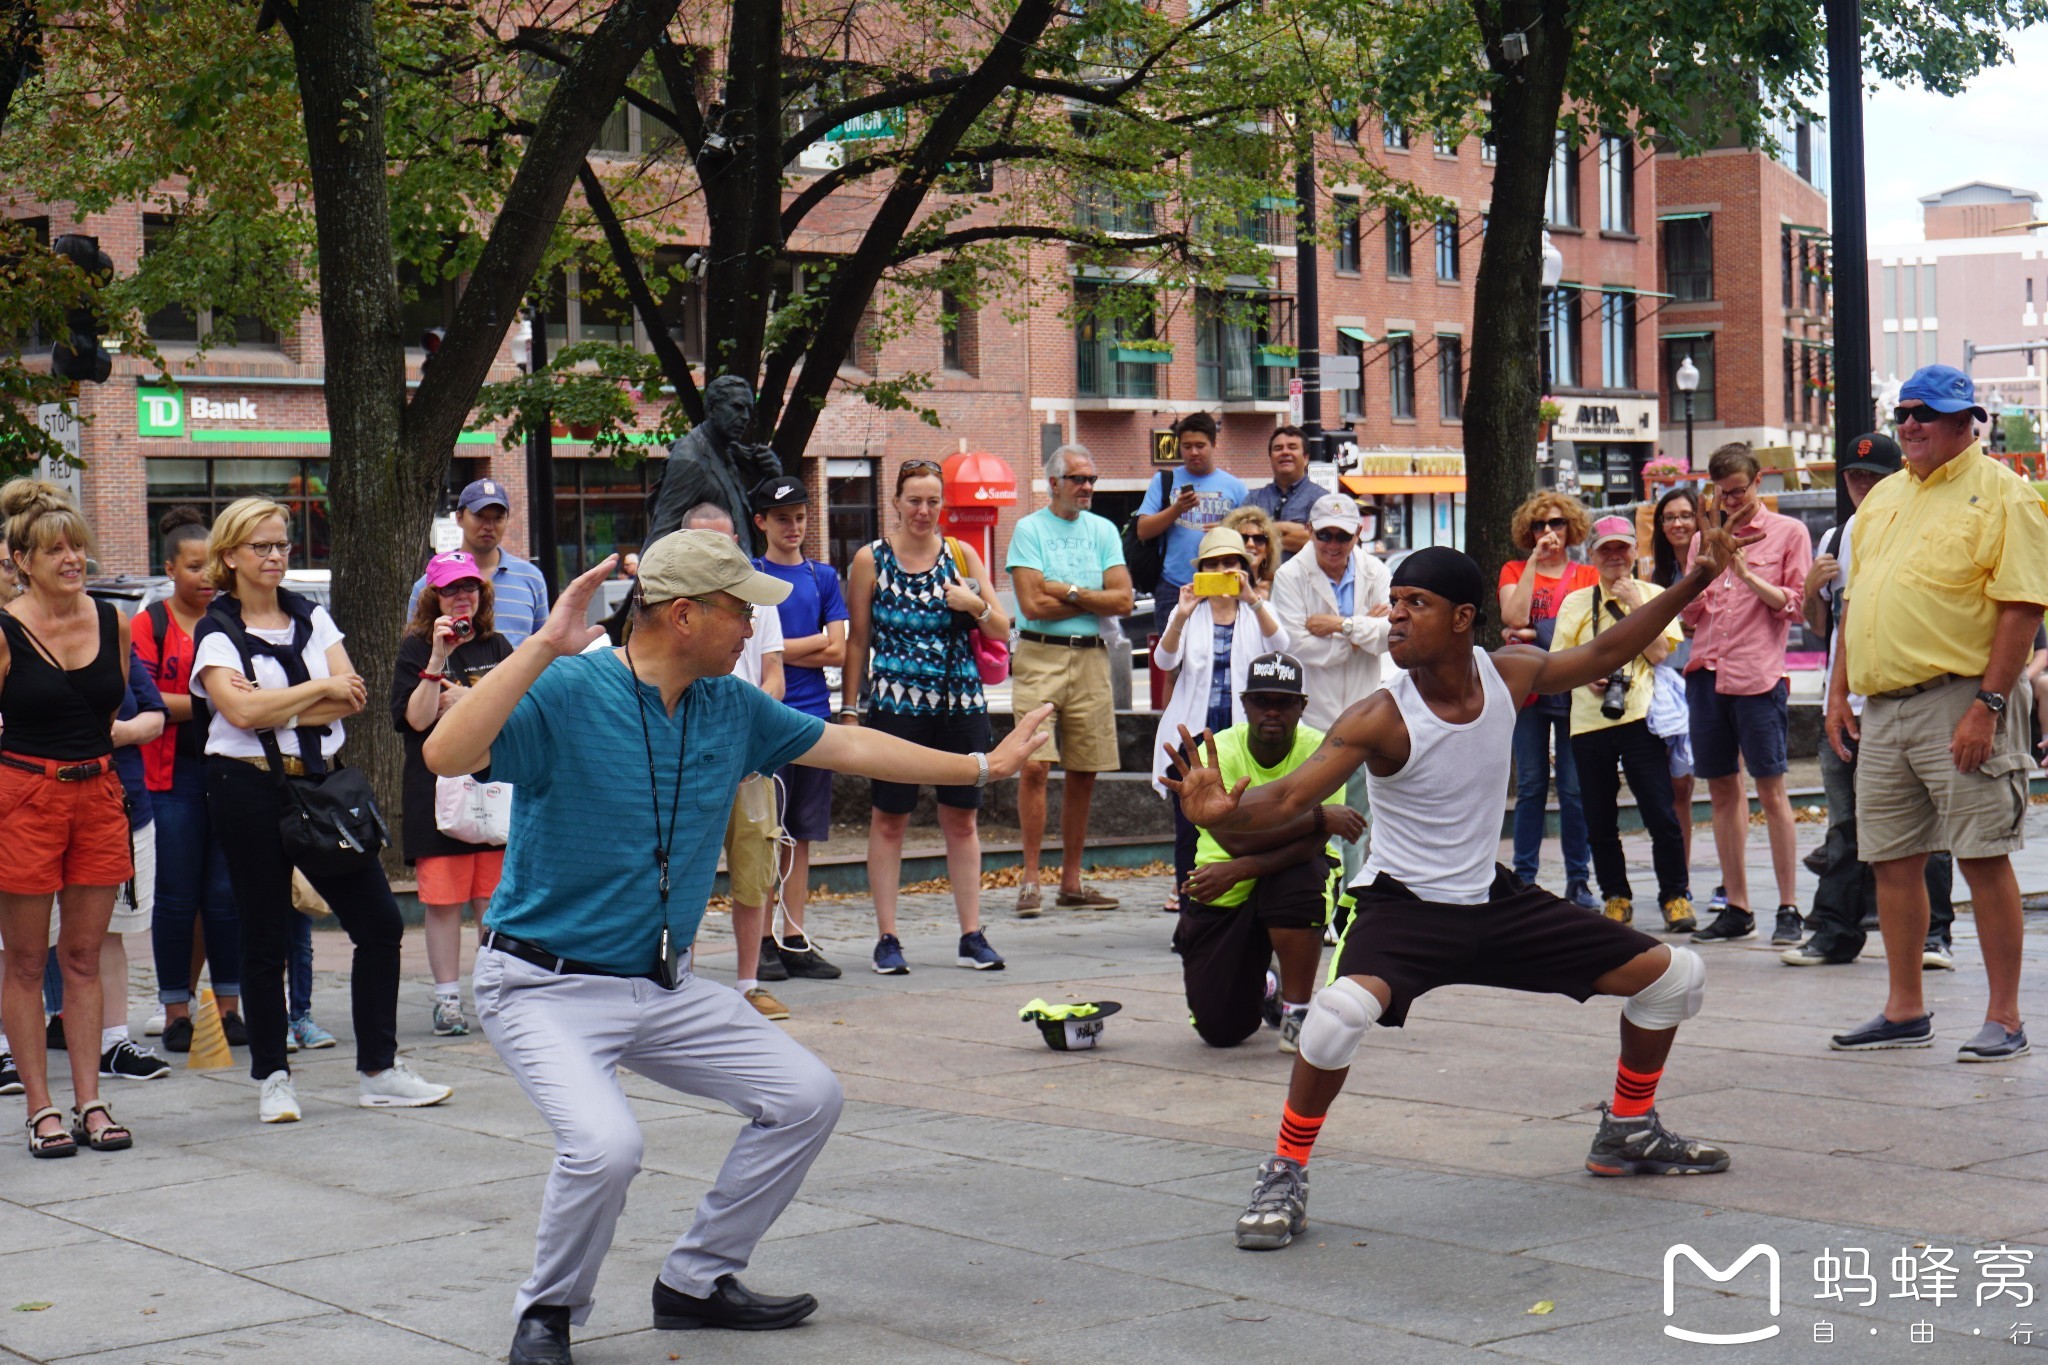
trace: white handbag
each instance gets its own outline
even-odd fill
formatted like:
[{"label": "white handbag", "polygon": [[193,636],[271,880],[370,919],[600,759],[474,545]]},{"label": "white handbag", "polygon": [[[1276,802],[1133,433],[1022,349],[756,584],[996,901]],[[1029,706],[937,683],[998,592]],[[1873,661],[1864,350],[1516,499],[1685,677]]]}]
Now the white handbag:
[{"label": "white handbag", "polygon": [[501,782],[480,782],[469,775],[455,777],[441,776],[436,778],[435,799],[435,823],[440,832],[460,842],[489,846],[502,846],[508,843],[513,790],[512,784]]},{"label": "white handbag", "polygon": [[1684,679],[1674,668],[1658,666],[1651,670],[1654,691],[1647,718],[1649,731],[1658,738],[1669,739],[1689,733],[1690,714]]}]

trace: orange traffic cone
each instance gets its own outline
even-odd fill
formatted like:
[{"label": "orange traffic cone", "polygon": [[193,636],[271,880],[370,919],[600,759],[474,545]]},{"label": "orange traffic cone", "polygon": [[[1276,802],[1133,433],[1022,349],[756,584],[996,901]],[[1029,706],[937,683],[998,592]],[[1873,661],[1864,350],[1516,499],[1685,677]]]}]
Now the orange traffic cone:
[{"label": "orange traffic cone", "polygon": [[193,1034],[187,1063],[188,1069],[226,1069],[235,1066],[235,1061],[225,1035],[213,991],[208,988],[201,991],[196,1006],[192,1011]]}]

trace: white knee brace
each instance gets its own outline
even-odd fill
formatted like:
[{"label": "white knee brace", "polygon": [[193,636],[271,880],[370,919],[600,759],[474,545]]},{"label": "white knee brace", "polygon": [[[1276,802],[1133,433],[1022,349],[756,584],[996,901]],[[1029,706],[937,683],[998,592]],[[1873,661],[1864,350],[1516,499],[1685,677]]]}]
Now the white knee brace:
[{"label": "white knee brace", "polygon": [[1373,995],[1349,977],[1339,977],[1312,997],[1299,1037],[1299,1057],[1308,1064],[1322,1070],[1348,1069],[1367,1030],[1380,1017],[1383,1007]]},{"label": "white knee brace", "polygon": [[1672,947],[1670,965],[1659,978],[1627,1000],[1623,1009],[1624,1017],[1640,1027],[1651,1030],[1670,1029],[1698,1014],[1703,1005],[1704,965],[1696,951],[1686,947]]}]

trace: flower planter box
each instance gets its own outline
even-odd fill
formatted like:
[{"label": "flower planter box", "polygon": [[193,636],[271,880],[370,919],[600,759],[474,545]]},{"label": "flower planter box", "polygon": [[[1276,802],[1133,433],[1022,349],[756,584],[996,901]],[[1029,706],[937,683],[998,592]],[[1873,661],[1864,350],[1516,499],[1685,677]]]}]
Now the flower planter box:
[{"label": "flower planter box", "polygon": [[1298,363],[1298,354],[1282,354],[1260,351],[1255,354],[1255,365],[1264,368],[1295,368]]},{"label": "flower planter box", "polygon": [[1115,362],[1122,364],[1157,365],[1170,363],[1174,357],[1172,349],[1159,350],[1118,346],[1112,348]]}]

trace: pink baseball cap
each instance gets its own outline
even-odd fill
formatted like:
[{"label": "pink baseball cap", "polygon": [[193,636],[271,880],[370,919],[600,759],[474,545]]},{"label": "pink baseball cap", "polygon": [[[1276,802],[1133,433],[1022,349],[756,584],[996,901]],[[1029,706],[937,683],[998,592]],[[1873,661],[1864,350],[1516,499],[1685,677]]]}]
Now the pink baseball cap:
[{"label": "pink baseball cap", "polygon": [[466,551],[458,550],[436,555],[428,564],[425,575],[427,583],[438,590],[465,579],[483,580],[484,575],[473,555]]},{"label": "pink baseball cap", "polygon": [[1594,550],[1611,541],[1622,541],[1633,545],[1636,540],[1635,528],[1631,520],[1621,516],[1608,516],[1600,519],[1593,524],[1589,550]]}]

